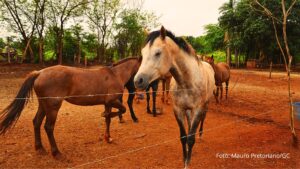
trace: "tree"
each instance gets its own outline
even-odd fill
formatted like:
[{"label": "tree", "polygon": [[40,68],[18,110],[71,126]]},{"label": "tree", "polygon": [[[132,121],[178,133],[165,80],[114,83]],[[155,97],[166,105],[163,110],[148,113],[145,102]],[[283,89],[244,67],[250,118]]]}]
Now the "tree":
[{"label": "tree", "polygon": [[33,61],[34,55],[31,46],[31,39],[34,34],[35,30],[35,27],[37,19],[37,7],[35,3],[36,2],[28,1],[6,0],[0,1],[0,3],[2,16],[4,21],[8,23],[9,27],[15,32],[16,32],[20,33],[23,39],[24,49],[22,60],[23,62],[23,60],[27,54],[27,49],[29,49],[30,54],[30,58],[29,60]]},{"label": "tree", "polygon": [[228,65],[231,65],[231,48],[230,41],[231,43],[232,34],[233,30],[230,28],[233,28],[229,25],[234,25],[234,0],[229,0],[229,2],[224,4],[223,5],[220,9],[221,17],[218,19],[221,20],[220,24],[225,28],[224,41],[226,45],[226,57],[227,57],[226,61]]},{"label": "tree", "polygon": [[87,0],[82,0],[84,1],[78,0],[63,0],[59,1],[55,0],[49,0],[49,9],[47,13],[47,15],[49,18],[50,24],[52,29],[55,34],[55,38],[57,39],[56,50],[56,55],[58,59],[58,63],[62,65],[63,47],[63,38],[65,26],[66,22],[73,16],[80,16],[83,7],[89,3]]},{"label": "tree", "polygon": [[[291,54],[288,40],[287,31],[288,17],[289,17],[291,13],[293,8],[297,2],[297,0],[293,0],[289,3],[284,0],[281,0],[282,18],[283,19],[278,19],[268,8],[257,0],[254,0],[254,3],[260,7],[267,16],[271,18],[274,30],[277,43],[285,62],[287,74],[288,76],[288,93],[290,105],[290,123],[291,131],[293,135],[294,138],[298,138],[297,137],[294,127],[294,115],[293,104],[293,100],[291,92],[291,76],[290,78],[292,59],[293,61],[293,57]],[[280,40],[280,36],[278,33],[276,26],[276,22],[280,22],[282,25],[282,34],[283,44],[281,44]]]},{"label": "tree", "polygon": [[45,15],[46,7],[47,0],[35,0],[34,2],[36,3],[38,16],[37,17],[37,23],[35,27],[37,31],[38,36],[39,56],[39,63],[41,64],[43,63],[44,51],[44,34],[46,19]]},{"label": "tree", "polygon": [[120,0],[92,0],[92,1],[88,6],[85,11],[85,15],[89,18],[90,24],[91,29],[96,30],[97,34],[98,45],[97,48],[97,57],[99,62],[104,62],[106,58],[105,57],[106,53],[105,55],[106,48],[108,45],[108,41],[111,35],[113,30],[113,26],[116,20],[117,13],[119,12],[120,8]]},{"label": "tree", "polygon": [[82,49],[81,48],[81,42],[82,36],[83,32],[82,34],[83,29],[82,28],[79,24],[77,24],[71,27],[71,31],[74,37],[75,37],[76,45],[76,51],[74,59],[74,63],[80,64],[81,56]]},{"label": "tree", "polygon": [[85,61],[85,66],[87,66],[88,57],[89,59],[94,58],[96,57],[95,53],[97,53],[97,46],[98,44],[97,39],[97,35],[92,33],[86,33],[88,34],[84,34],[82,38],[82,45]]},{"label": "tree", "polygon": [[223,29],[217,24],[210,24],[205,26],[206,33],[205,40],[211,50],[212,51],[222,49],[224,46],[224,35],[225,33]]},{"label": "tree", "polygon": [[115,25],[117,33],[115,40],[115,45],[117,49],[120,58],[123,58],[130,55],[134,56],[138,56],[139,55],[147,34],[147,30],[151,29],[157,25],[157,20],[156,16],[152,13],[143,12],[138,9],[128,9],[123,11],[120,15],[120,22]]},{"label": "tree", "polygon": [[3,39],[4,38],[0,38],[0,49],[3,49],[5,47],[5,43]]}]

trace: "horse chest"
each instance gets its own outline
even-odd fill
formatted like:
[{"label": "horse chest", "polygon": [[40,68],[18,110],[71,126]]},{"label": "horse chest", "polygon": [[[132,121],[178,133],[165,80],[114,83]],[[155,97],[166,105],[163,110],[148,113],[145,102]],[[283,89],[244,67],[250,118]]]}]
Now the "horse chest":
[{"label": "horse chest", "polygon": [[199,100],[200,96],[199,92],[195,90],[183,90],[181,91],[179,90],[173,93],[173,97],[174,103],[176,106],[183,107],[186,109],[192,109],[198,106],[201,101]]}]

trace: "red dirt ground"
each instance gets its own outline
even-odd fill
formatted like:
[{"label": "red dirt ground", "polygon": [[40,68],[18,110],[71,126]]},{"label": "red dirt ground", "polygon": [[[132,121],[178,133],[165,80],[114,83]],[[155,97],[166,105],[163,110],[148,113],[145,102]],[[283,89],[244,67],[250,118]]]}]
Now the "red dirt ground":
[{"label": "red dirt ground", "polygon": [[[114,142],[110,145],[98,139],[104,135],[105,123],[101,115],[104,106],[80,107],[64,102],[59,114],[55,129],[55,134],[58,146],[64,155],[65,160],[56,160],[49,154],[44,156],[36,154],[34,147],[34,140],[32,120],[37,109],[37,100],[34,100],[27,105],[15,127],[4,136],[0,136],[0,168],[183,168],[182,153],[179,137],[179,130],[172,111],[172,106],[162,104],[159,98],[158,107],[163,110],[163,114],[155,118],[146,113],[146,104],[144,99],[140,104],[133,104],[140,123],[133,123],[128,112],[125,113],[126,123],[120,124],[117,118],[112,120],[111,132]],[[300,150],[293,143],[289,127],[287,84],[284,73],[274,73],[272,79],[268,79],[268,72],[241,70],[232,70],[232,76],[229,91],[229,99],[217,105],[213,98],[210,104],[204,128],[204,134],[202,138],[197,137],[190,168],[300,168]],[[19,66],[1,66],[0,71],[0,110],[4,109],[12,100],[23,81],[27,73],[40,67],[29,65]],[[295,101],[300,101],[300,74],[292,74],[292,88]],[[280,158],[276,159],[251,157],[251,153],[258,154],[275,154],[288,153],[288,158]],[[42,140],[46,149],[50,152],[49,142],[42,127]],[[220,158],[220,155],[235,153],[245,158]],[[296,132],[300,134],[300,121],[296,122]]]}]

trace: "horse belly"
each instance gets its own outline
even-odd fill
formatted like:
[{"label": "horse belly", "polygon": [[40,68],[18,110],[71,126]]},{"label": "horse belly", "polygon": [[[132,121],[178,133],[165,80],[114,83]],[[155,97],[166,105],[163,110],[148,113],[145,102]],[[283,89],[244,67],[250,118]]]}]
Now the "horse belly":
[{"label": "horse belly", "polygon": [[64,99],[68,102],[75,105],[88,106],[96,105],[100,105],[105,103],[105,98],[102,96],[85,95],[79,96],[80,95],[76,96],[77,95],[73,96],[68,96],[68,98]]}]

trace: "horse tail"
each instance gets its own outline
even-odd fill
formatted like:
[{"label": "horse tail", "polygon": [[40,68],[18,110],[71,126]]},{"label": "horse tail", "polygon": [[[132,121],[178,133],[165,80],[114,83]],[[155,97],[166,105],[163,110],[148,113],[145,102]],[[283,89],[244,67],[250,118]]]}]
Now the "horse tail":
[{"label": "horse tail", "polygon": [[29,99],[32,94],[32,90],[36,79],[39,75],[39,72],[37,71],[33,71],[35,72],[30,73],[23,84],[22,85],[14,100],[2,111],[0,113],[0,135],[1,135],[5,134],[7,130],[13,126],[17,121],[20,116],[22,111],[27,103],[28,103]]}]

